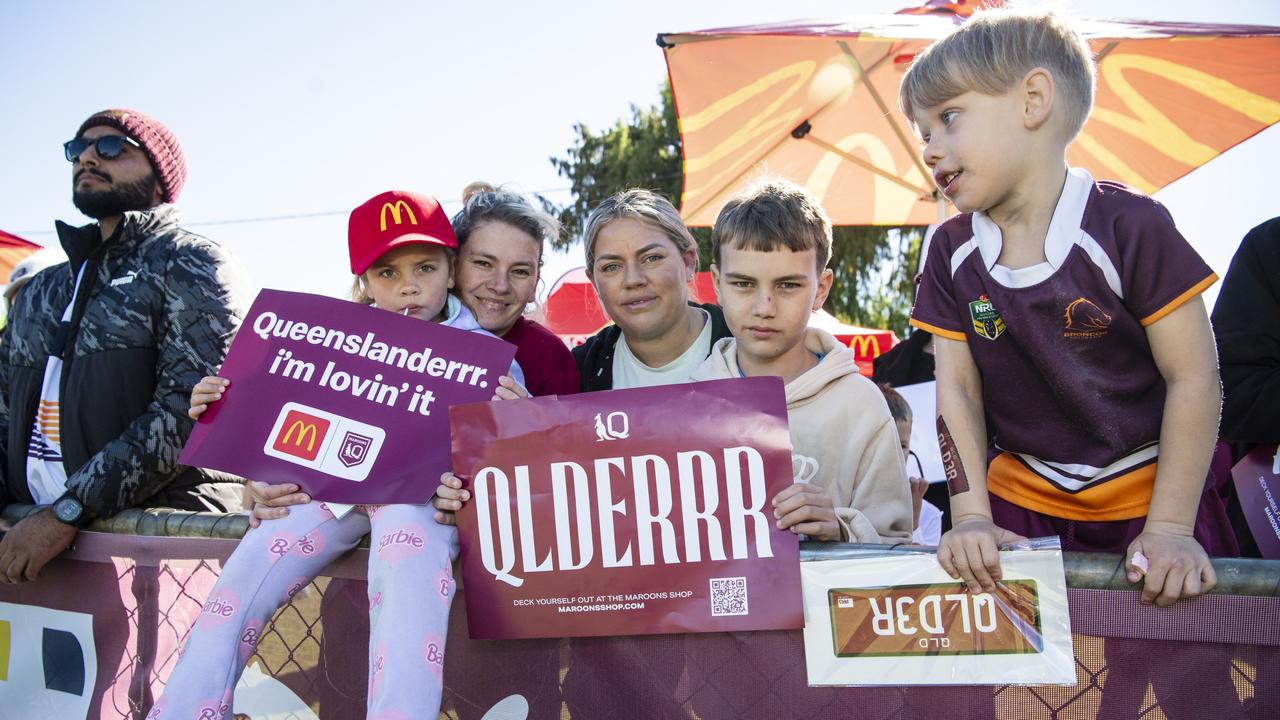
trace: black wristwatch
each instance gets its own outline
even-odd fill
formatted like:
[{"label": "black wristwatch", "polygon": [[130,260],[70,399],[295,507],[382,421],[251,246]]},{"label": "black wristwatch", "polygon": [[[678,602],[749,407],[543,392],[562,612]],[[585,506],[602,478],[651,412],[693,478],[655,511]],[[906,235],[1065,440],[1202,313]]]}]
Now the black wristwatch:
[{"label": "black wristwatch", "polygon": [[72,492],[68,491],[56,500],[52,506],[53,513],[56,519],[63,523],[80,529],[89,523],[90,518],[83,505],[80,501]]}]

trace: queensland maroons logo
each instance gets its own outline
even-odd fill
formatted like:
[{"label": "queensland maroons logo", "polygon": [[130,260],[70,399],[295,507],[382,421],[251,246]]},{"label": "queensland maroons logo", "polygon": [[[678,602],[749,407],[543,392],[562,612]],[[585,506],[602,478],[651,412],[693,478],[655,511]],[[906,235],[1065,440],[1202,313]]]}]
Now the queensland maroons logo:
[{"label": "queensland maroons logo", "polygon": [[348,431],[343,438],[338,455],[340,461],[347,467],[353,467],[364,463],[368,456],[368,452],[374,441],[371,437]]},{"label": "queensland maroons logo", "polygon": [[1098,339],[1104,337],[1107,333],[1113,317],[1106,313],[1093,302],[1082,297],[1068,304],[1064,312],[1064,325],[1063,336],[1067,338],[1080,339]]},{"label": "queensland maroons logo", "polygon": [[629,438],[629,417],[625,412],[617,411],[606,414],[602,413],[597,413],[594,419],[594,427],[598,442]]}]

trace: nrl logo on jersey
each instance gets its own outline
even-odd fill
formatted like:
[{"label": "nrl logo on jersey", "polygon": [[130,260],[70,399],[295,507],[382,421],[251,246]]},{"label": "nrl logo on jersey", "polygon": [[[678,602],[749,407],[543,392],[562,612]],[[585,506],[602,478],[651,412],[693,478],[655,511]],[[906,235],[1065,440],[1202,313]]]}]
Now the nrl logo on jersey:
[{"label": "nrl logo on jersey", "polygon": [[983,294],[979,299],[968,303],[975,332],[980,336],[990,340],[995,340],[1005,331],[1006,325],[987,295]]}]

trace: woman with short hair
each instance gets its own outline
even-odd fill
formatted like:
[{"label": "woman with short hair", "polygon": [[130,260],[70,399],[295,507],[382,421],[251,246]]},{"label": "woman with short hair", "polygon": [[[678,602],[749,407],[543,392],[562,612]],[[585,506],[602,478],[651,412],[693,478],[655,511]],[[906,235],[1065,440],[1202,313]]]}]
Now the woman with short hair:
[{"label": "woman with short hair", "polygon": [[705,360],[716,340],[731,336],[720,308],[713,304],[694,304],[689,301],[689,286],[697,269],[698,247],[675,207],[662,196],[650,190],[632,189],[612,194],[589,214],[583,233],[587,273],[612,324],[572,351],[580,373],[583,392],[688,382],[691,374]]},{"label": "woman with short hair", "polygon": [[544,247],[560,234],[559,223],[548,214],[537,209],[520,194],[475,182],[464,190],[464,206],[451,220],[459,243],[454,291],[485,329],[517,347],[516,360],[524,372],[526,387],[533,397],[578,393],[579,380],[577,367],[565,344],[547,328],[523,316],[526,306],[535,300]]}]

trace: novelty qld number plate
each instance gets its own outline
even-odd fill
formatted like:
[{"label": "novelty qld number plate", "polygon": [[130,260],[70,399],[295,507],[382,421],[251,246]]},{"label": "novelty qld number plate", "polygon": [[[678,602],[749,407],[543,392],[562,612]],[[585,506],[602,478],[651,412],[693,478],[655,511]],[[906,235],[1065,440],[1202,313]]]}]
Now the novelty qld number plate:
[{"label": "novelty qld number plate", "polygon": [[1036,581],[1032,580],[1008,580],[999,585],[995,593],[970,593],[963,583],[955,582],[871,588],[836,588],[828,591],[835,654],[839,657],[865,657],[951,655],[984,655],[1038,653],[1044,649]]}]

